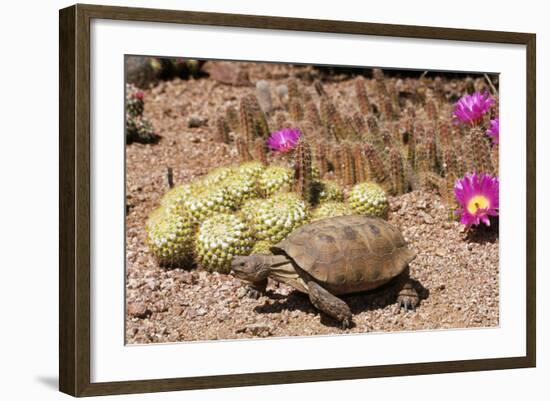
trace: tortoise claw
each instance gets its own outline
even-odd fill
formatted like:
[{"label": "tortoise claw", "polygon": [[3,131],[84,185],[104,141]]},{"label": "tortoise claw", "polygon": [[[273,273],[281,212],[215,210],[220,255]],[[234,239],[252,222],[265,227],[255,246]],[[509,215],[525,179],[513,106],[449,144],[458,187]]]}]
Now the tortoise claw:
[{"label": "tortoise claw", "polygon": [[418,298],[413,296],[407,295],[399,295],[398,298],[398,304],[399,306],[407,311],[410,310],[415,311],[418,304]]},{"label": "tortoise claw", "polygon": [[247,289],[246,294],[248,297],[256,300],[260,298],[263,292],[251,286],[250,285]]},{"label": "tortoise claw", "polygon": [[342,329],[346,330],[347,329],[351,327],[351,320],[346,318],[347,319],[343,319],[341,323],[342,325]]}]

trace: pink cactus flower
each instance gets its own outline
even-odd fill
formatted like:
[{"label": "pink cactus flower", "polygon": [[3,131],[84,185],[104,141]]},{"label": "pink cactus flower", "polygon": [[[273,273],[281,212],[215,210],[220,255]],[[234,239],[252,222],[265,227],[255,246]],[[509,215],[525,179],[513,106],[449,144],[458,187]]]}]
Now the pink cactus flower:
[{"label": "pink cactus flower", "polygon": [[144,98],[144,92],[141,90],[137,90],[133,95],[136,99],[143,100]]},{"label": "pink cactus flower", "polygon": [[496,145],[497,144],[499,144],[499,119],[498,117],[495,119],[490,120],[489,130],[488,128],[487,133],[492,139],[492,143]]},{"label": "pink cactus flower", "polygon": [[268,139],[267,144],[271,150],[278,152],[284,153],[288,152],[296,147],[298,141],[302,134],[299,128],[284,128],[280,130],[272,133]]},{"label": "pink cactus flower", "polygon": [[480,122],[483,116],[495,102],[488,92],[484,93],[476,92],[474,94],[462,96],[455,104],[453,114],[456,119],[464,123],[474,125]]},{"label": "pink cactus flower", "polygon": [[456,181],[454,188],[455,197],[460,207],[455,213],[461,217],[460,223],[468,226],[479,225],[481,221],[488,226],[490,226],[489,216],[498,216],[499,202],[499,178],[483,173],[480,174],[474,173],[472,174],[466,174],[463,178]]}]

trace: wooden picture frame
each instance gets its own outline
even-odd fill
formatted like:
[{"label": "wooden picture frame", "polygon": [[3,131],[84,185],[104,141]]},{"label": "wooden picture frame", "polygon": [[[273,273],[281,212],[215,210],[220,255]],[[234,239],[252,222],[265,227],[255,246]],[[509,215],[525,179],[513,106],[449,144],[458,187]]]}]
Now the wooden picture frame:
[{"label": "wooden picture frame", "polygon": [[[59,222],[60,226],[59,307],[59,387],[62,392],[75,396],[87,396],[243,386],[367,378],[534,367],[536,363],[536,271],[535,265],[536,243],[536,141],[535,132],[536,110],[536,38],[535,34],[381,24],[260,16],[85,5],[75,5],[61,10],[59,16],[60,38],[60,115],[60,163]],[[90,320],[90,201],[90,21],[95,18],[102,19],[216,26],[383,36],[409,38],[485,42],[526,46],[527,151],[526,280],[526,355],[522,357],[483,359],[390,365],[224,375],[94,383],[90,381],[91,345]]]}]

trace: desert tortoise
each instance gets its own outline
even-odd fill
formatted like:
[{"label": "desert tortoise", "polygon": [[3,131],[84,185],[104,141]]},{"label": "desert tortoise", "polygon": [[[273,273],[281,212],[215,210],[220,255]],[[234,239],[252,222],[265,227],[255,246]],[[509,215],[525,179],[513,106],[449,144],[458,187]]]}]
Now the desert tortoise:
[{"label": "desert tortoise", "polygon": [[409,277],[408,265],[417,255],[407,247],[404,238],[398,229],[382,219],[363,216],[339,216],[316,221],[296,229],[281,242],[270,248],[273,255],[265,254],[257,254],[235,257],[232,262],[232,272],[238,278],[249,281],[258,290],[265,290],[268,278],[285,283],[308,295],[312,303],[316,308],[341,322],[344,328],[349,327],[352,315],[349,306],[336,295],[366,291],[379,287],[396,277],[399,293],[397,300],[399,305],[407,309],[415,309],[419,301],[418,295]]}]

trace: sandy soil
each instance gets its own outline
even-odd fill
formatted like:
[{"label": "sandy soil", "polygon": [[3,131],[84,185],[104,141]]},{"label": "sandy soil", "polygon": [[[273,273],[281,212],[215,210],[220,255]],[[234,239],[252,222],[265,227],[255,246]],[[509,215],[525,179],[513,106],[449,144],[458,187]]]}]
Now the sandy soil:
[{"label": "sandy soil", "polygon": [[[166,168],[173,167],[175,183],[185,183],[208,172],[211,168],[238,161],[234,146],[217,143],[213,140],[215,116],[229,104],[237,105],[241,96],[254,91],[254,87],[222,85],[211,79],[196,80],[164,82],[145,93],[145,115],[151,119],[162,139],[157,145],[130,144],[127,148],[127,239],[126,292],[127,298],[126,339],[127,343],[145,343],[278,336],[333,334],[379,331],[416,330],[497,326],[499,322],[498,238],[494,231],[464,234],[462,225],[448,220],[448,213],[438,195],[432,193],[417,191],[391,199],[390,222],[400,227],[405,237],[418,256],[411,264],[411,276],[417,281],[423,299],[415,313],[402,311],[394,305],[395,292],[391,286],[373,292],[344,297],[354,313],[354,326],[343,332],[334,321],[321,315],[310,303],[307,297],[286,286],[271,282],[267,294],[257,299],[246,297],[246,284],[230,276],[200,270],[168,269],[160,268],[146,247],[144,227],[148,214],[156,207],[162,195],[167,191]],[[335,97],[344,99],[353,89],[352,81],[325,82],[325,90]],[[288,74],[303,70],[296,67],[286,68],[279,66],[270,70],[268,82],[274,87],[286,81]],[[248,66],[251,81],[266,77],[265,66]],[[188,128],[190,117],[197,117],[205,123],[197,128]]]}]

